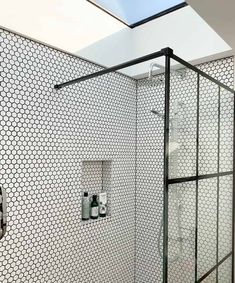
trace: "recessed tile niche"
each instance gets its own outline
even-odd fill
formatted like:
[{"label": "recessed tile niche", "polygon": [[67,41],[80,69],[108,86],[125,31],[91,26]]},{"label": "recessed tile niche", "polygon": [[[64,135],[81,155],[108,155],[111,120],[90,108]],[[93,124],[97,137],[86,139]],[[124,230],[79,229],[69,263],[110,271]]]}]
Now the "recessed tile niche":
[{"label": "recessed tile niche", "polygon": [[82,221],[86,223],[94,222],[98,220],[103,220],[110,217],[111,215],[111,188],[112,184],[111,180],[112,174],[112,161],[110,160],[94,160],[90,161],[83,161],[82,164],[82,197],[84,193],[84,192],[88,192],[90,197],[94,194],[100,195],[98,194],[102,192],[107,192],[107,216],[104,218],[99,218],[96,220]]}]

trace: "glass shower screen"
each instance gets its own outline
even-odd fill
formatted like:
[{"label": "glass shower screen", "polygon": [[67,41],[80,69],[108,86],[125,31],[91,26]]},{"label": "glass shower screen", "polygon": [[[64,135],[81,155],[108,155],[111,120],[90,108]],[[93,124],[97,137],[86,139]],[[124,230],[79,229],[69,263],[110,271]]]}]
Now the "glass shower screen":
[{"label": "glass shower screen", "polygon": [[169,120],[168,173],[169,177],[167,189],[168,193],[168,236],[163,240],[168,241],[167,264],[167,282],[181,283],[186,282],[232,282],[232,210],[233,188],[233,126],[234,94],[206,77],[191,69],[184,67],[186,71],[184,76],[179,76],[175,73],[170,74]]}]

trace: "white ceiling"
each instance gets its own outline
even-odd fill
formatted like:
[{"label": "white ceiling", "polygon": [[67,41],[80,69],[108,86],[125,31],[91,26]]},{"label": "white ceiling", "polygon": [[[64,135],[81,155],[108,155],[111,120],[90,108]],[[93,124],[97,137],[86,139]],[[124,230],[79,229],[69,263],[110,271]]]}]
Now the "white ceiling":
[{"label": "white ceiling", "polygon": [[[222,57],[223,56],[230,55],[231,49],[229,45],[195,12],[189,5],[174,12],[149,22],[133,29],[125,29],[115,33],[83,49],[77,51],[77,54],[83,57],[106,66],[111,66],[154,52],[166,47],[170,47],[174,50],[175,54],[192,63],[198,63]],[[136,77],[142,76],[146,74],[150,61],[121,71],[125,74]],[[153,60],[163,65],[165,61],[159,60]]]},{"label": "white ceiling", "polygon": [[[176,11],[135,28],[131,29],[85,0],[43,0],[39,1],[25,0],[0,0],[1,13],[0,22],[0,26],[4,27],[45,43],[78,55],[105,66],[110,66],[142,56],[168,46],[174,49],[175,53],[186,60],[191,62],[207,60],[211,58],[223,56],[229,53],[231,49],[229,45],[189,6]],[[146,72],[149,62],[148,63],[136,66],[122,72],[132,76],[139,76]]]},{"label": "white ceiling", "polygon": [[48,44],[70,52],[74,52],[79,49],[83,48],[101,39],[126,27],[120,22],[97,8],[86,0],[42,0],[38,1],[28,0],[0,0],[1,14],[0,21],[0,25],[9,29],[46,43]]}]

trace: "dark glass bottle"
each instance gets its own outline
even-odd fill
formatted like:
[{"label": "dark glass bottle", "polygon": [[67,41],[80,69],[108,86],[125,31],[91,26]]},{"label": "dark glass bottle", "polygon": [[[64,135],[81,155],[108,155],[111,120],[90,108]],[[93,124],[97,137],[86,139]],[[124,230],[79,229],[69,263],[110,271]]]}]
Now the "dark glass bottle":
[{"label": "dark glass bottle", "polygon": [[97,219],[99,214],[99,205],[97,199],[97,195],[93,195],[92,198],[91,205],[91,209],[90,218],[93,219]]}]

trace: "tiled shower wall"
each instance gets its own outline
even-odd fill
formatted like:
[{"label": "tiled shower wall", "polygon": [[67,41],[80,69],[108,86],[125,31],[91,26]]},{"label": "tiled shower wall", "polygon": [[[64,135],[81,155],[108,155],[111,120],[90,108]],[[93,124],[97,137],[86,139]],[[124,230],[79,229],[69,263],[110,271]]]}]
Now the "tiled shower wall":
[{"label": "tiled shower wall", "polygon": [[[19,282],[72,283],[117,282],[134,283],[135,240],[135,141],[136,117],[136,82],[128,77],[115,73],[59,90],[54,90],[54,84],[62,82],[93,72],[100,70],[98,66],[3,30],[0,30],[0,129],[1,136],[0,145],[1,156],[0,163],[0,182],[7,193],[7,207],[8,221],[7,234],[0,242],[0,283]],[[112,215],[107,219],[87,224],[81,223],[82,162],[110,160],[112,167],[112,182],[111,189]],[[99,175],[93,177],[99,180]]]},{"label": "tiled shower wall", "polygon": [[[86,282],[134,283],[162,283],[162,260],[160,256],[162,244],[163,141],[163,120],[149,111],[154,108],[164,114],[164,87],[161,83],[157,86],[149,85],[143,80],[139,81],[136,95],[136,81],[116,73],[110,74],[57,91],[53,89],[54,84],[62,82],[99,70],[98,66],[6,31],[0,30],[0,128],[1,138],[0,183],[7,190],[8,222],[7,234],[0,242],[0,282],[6,283],[15,282],[75,283]],[[82,183],[82,162],[93,164],[107,160],[111,165],[111,216],[107,219],[87,224],[81,223],[81,190],[85,190]],[[233,82],[233,58],[228,58],[200,65],[201,69],[230,86]],[[195,102],[190,96],[195,90],[192,86],[193,79],[190,75],[183,85],[175,89],[175,93],[188,94],[186,102],[187,106]],[[188,216],[186,224],[190,222],[195,216],[187,212],[194,206],[193,197],[194,188],[192,184],[192,188],[188,187],[184,208]],[[99,170],[94,170],[95,179],[100,181]],[[226,261],[220,268],[227,273]],[[192,154],[188,150],[185,158],[190,159]],[[180,280],[176,272],[173,279]],[[137,125],[136,122],[136,97],[137,99]],[[137,153],[136,149],[136,125],[137,127]],[[227,204],[227,196],[221,201]],[[186,168],[190,170],[190,162]],[[223,179],[225,183],[231,182]]]},{"label": "tiled shower wall", "polygon": [[[164,123],[163,118],[151,113],[152,108],[164,115],[164,85],[160,82],[151,85],[147,80],[140,80],[138,84],[137,111],[137,179],[136,204],[137,211],[136,220],[136,283],[162,283],[162,223],[163,201],[163,165]],[[180,283],[194,282],[195,248],[195,196],[196,189],[194,181],[178,185],[178,193],[180,201],[181,213],[180,217],[183,237],[182,252],[180,252],[180,244],[177,240],[177,212],[175,208],[177,203],[175,194],[177,185],[170,185],[169,202],[169,256],[170,260],[168,277],[169,282]],[[183,177],[195,175],[196,145],[196,117],[197,75],[192,70],[187,70],[184,79],[172,74],[171,79],[171,119],[175,100],[182,104],[178,111],[181,118],[178,128],[180,148],[177,153],[172,153],[170,159],[170,177]],[[218,121],[218,87],[202,77],[200,83],[199,128],[199,174],[217,173]],[[202,180],[199,183],[198,248],[198,276],[200,277],[216,264],[216,229],[217,217],[216,213],[217,195],[217,178]],[[231,176],[220,177],[218,242],[219,250],[218,258],[220,260],[231,251],[232,199],[232,180]],[[232,171],[233,107],[233,96],[221,88],[220,131],[220,172]],[[223,59],[199,65],[200,69],[232,88],[233,84],[233,57]],[[231,275],[231,257],[219,267],[218,277],[219,283],[230,283]],[[214,271],[205,282],[216,283],[216,275]],[[177,161],[172,157],[177,154]],[[164,78],[160,76],[156,78]]]}]

